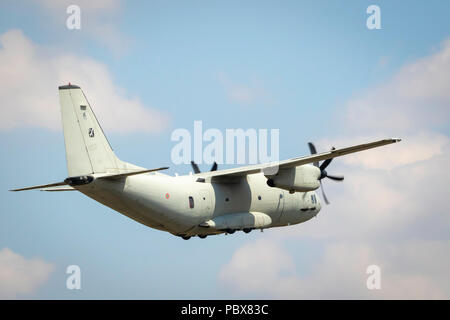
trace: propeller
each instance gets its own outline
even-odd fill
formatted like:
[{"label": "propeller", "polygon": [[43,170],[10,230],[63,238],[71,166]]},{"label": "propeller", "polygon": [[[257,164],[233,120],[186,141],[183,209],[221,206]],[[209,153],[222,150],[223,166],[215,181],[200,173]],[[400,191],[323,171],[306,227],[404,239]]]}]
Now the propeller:
[{"label": "propeller", "polygon": [[[322,179],[327,178],[331,179],[332,180],[340,182],[344,180],[344,176],[329,175],[325,169],[329,166],[333,159],[333,158],[324,161],[319,166],[319,162],[314,162],[313,164],[320,169],[321,174],[319,178],[318,177],[323,197],[326,204],[330,204],[325,194],[322,182]],[[311,154],[317,154],[317,151],[313,143],[309,142],[308,144]],[[336,150],[333,146],[331,150]]]},{"label": "propeller", "polygon": [[[201,172],[197,164],[193,161],[191,161],[191,165],[195,174],[201,173]],[[211,171],[216,171],[218,167],[217,163],[215,162],[214,162],[210,170]]]}]

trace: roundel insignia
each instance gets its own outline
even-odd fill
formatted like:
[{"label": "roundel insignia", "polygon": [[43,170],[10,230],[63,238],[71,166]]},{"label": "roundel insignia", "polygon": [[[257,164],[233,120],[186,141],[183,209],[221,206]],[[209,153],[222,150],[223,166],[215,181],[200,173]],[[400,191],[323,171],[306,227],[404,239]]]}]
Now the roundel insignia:
[{"label": "roundel insignia", "polygon": [[165,196],[166,199],[169,199],[170,196],[169,193],[166,193]]}]

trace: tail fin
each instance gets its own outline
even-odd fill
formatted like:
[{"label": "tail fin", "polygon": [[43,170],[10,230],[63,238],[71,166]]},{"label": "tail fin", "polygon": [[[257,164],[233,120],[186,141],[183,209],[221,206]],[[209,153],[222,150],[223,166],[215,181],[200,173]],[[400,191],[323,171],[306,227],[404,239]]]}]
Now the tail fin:
[{"label": "tail fin", "polygon": [[123,162],[116,157],[81,88],[75,85],[70,85],[59,86],[59,93],[64,134],[68,172],[70,177],[77,176],[81,176],[94,173],[119,173],[126,172],[130,170],[143,169],[139,167]]}]

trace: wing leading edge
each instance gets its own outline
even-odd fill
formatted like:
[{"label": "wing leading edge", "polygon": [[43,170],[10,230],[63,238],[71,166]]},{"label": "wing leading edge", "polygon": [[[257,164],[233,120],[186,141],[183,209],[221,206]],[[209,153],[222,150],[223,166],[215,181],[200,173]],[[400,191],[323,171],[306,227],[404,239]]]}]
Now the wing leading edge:
[{"label": "wing leading edge", "polygon": [[209,172],[200,173],[196,175],[206,178],[209,177],[213,178],[228,177],[238,177],[256,173],[263,172],[267,175],[274,175],[281,169],[285,169],[307,164],[325,160],[341,156],[366,150],[394,143],[400,142],[402,140],[398,138],[390,138],[367,143],[329,151],[308,156],[289,159],[274,163],[268,163],[241,167]]}]

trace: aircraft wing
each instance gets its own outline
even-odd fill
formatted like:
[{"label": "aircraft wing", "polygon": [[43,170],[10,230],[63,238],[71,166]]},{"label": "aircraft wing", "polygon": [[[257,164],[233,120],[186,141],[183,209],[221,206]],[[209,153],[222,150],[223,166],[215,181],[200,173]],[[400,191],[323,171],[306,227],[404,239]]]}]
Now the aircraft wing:
[{"label": "aircraft wing", "polygon": [[214,180],[224,178],[240,177],[256,173],[263,172],[267,175],[274,175],[281,169],[285,169],[316,162],[366,150],[402,141],[401,139],[395,138],[391,138],[372,142],[329,151],[302,157],[294,158],[273,163],[269,163],[247,166],[229,169],[214,171],[200,173],[195,175],[205,178],[210,177],[214,179]]}]

